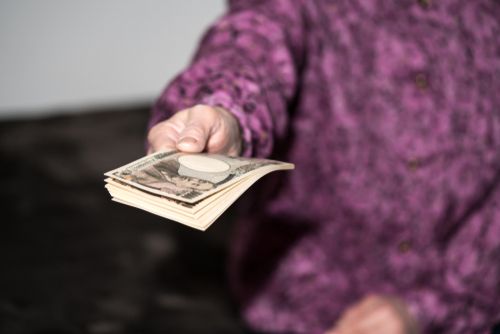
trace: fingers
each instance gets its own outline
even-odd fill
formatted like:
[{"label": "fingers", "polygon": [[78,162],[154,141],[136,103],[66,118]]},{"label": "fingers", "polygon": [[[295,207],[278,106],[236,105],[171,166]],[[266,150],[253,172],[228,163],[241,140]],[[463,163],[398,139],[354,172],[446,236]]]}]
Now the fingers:
[{"label": "fingers", "polygon": [[238,123],[232,114],[220,108],[214,108],[202,105],[199,105],[192,108],[183,110],[178,112],[169,119],[158,124],[151,129],[148,135],[148,139],[150,146],[148,153],[150,153],[161,150],[177,150],[192,153],[196,153],[204,151],[212,153],[218,153],[236,155],[240,153],[241,137]]},{"label": "fingers", "polygon": [[180,126],[174,122],[170,120],[164,121],[157,124],[151,128],[148,134],[148,141],[149,145],[148,154],[158,151],[167,150],[172,150],[176,149],[176,144],[178,140],[179,136],[179,132]]},{"label": "fingers", "polygon": [[404,333],[404,327],[402,321],[398,317],[397,313],[394,309],[387,305],[379,305],[379,307],[375,309],[364,318],[354,325],[355,330],[361,333],[371,333],[375,334],[382,333]]},{"label": "fingers", "polygon": [[197,106],[187,110],[187,115],[184,129],[180,132],[176,147],[181,151],[193,153],[201,152],[206,148],[209,135],[211,134],[212,129],[217,121],[216,116],[213,112],[212,108],[203,106]]},{"label": "fingers", "polygon": [[333,333],[338,334],[357,334],[372,333],[372,331],[365,332],[364,329],[366,326],[364,325],[360,327],[360,323],[368,322],[373,324],[373,320],[370,314],[374,311],[376,311],[379,306],[380,302],[377,298],[373,296],[369,296],[357,304],[354,305],[347,309],[336,325]]},{"label": "fingers", "polygon": [[346,324],[350,324],[354,322],[358,321],[358,319],[363,319],[367,317],[372,311],[378,308],[381,302],[378,297],[370,295],[362,300],[361,302],[349,308],[339,322],[339,325]]},{"label": "fingers", "polygon": [[401,313],[398,306],[394,304],[393,299],[387,297],[377,296],[369,296],[346,311],[337,324],[335,328],[326,333],[331,334],[404,334],[408,333],[405,318]]},{"label": "fingers", "polygon": [[149,148],[148,153],[163,150],[177,150],[189,152],[201,152],[205,148],[210,125],[206,123],[211,121],[205,117],[203,113],[207,107],[199,106],[192,108],[183,110],[176,113],[170,118],[164,121],[159,123],[150,129],[148,136]]},{"label": "fingers", "polygon": [[216,108],[218,115],[217,121],[211,129],[211,134],[207,144],[207,151],[213,153],[218,153],[231,155],[235,156],[240,154],[241,148],[241,135],[239,125],[235,117],[227,111],[221,108]]}]

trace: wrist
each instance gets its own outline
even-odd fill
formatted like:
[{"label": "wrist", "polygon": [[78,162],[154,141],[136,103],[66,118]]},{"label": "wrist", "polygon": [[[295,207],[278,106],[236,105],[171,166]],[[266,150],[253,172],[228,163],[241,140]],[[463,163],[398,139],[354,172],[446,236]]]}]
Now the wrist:
[{"label": "wrist", "polygon": [[241,126],[237,118],[232,113],[221,107],[214,107],[215,110],[220,113],[222,119],[228,135],[228,140],[231,144],[232,150],[237,154],[235,155],[240,155],[242,151],[243,142],[242,137],[242,131]]}]

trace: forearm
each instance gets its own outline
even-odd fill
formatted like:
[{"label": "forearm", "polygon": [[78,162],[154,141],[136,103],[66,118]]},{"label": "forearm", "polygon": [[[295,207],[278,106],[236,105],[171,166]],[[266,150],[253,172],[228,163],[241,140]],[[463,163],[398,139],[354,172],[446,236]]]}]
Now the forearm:
[{"label": "forearm", "polygon": [[[290,33],[299,34],[301,23],[296,21],[294,29],[286,29],[282,26],[290,20],[300,21],[297,9],[287,11],[285,16],[283,6],[292,2],[279,1],[263,1],[257,6],[236,6],[224,17],[215,24],[204,37],[192,65],[173,81],[163,93],[154,106],[150,126],[169,117],[176,111],[198,104],[221,107],[230,112],[238,119],[241,127],[244,146],[244,155],[267,156],[272,151],[273,139],[283,137],[287,130],[288,118],[288,104],[295,92],[297,77],[297,69],[301,45],[296,41],[292,43]],[[295,7],[300,5],[289,5]]]}]

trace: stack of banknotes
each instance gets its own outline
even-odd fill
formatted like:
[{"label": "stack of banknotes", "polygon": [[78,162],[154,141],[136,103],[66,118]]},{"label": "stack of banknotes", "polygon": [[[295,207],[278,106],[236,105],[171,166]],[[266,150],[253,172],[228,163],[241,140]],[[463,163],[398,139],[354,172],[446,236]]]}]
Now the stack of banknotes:
[{"label": "stack of banknotes", "polygon": [[294,169],[294,164],[271,160],[236,157],[201,153],[197,154],[182,153],[175,151],[167,151],[152,154],[106,173],[106,187],[114,201],[148,211],[159,216],[181,223],[200,230],[205,230],[239,197],[253,184],[263,176],[273,171]]}]

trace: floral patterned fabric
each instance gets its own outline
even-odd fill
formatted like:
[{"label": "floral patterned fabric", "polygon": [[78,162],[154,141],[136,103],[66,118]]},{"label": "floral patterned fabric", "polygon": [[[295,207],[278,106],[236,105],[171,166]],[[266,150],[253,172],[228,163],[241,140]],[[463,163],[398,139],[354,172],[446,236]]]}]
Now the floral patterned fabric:
[{"label": "floral patterned fabric", "polygon": [[198,104],[222,106],[235,115],[241,124],[245,155],[276,158],[296,163],[296,170],[265,178],[254,193],[256,199],[235,232],[230,268],[231,282],[241,304],[245,319],[255,329],[268,332],[299,333],[321,333],[331,326],[345,308],[369,293],[393,294],[405,300],[425,333],[486,333],[500,317],[500,0],[298,0],[230,1],[229,9],[204,36],[192,64],[168,86],[155,104],[150,125],[156,124],[178,110]]}]

